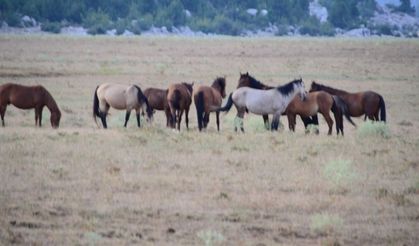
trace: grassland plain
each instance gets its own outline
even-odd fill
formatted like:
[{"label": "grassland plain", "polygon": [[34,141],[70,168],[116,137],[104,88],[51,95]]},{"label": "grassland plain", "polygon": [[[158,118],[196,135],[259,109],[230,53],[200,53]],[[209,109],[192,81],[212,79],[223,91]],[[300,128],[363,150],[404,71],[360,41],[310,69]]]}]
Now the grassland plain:
[{"label": "grassland plain", "polygon": [[[42,84],[53,94],[63,112],[61,127],[53,131],[49,124],[49,112],[44,111],[44,127],[34,128],[34,111],[23,111],[10,106],[6,113],[6,127],[0,130],[0,244],[66,245],[71,244],[212,245],[265,245],[280,244],[303,245],[311,244],[324,245],[340,244],[351,245],[417,245],[419,241],[419,112],[419,44],[418,40],[392,39],[351,39],[295,38],[250,39],[246,38],[193,38],[18,36],[1,35],[0,40],[0,83]],[[231,92],[237,84],[239,73],[247,71],[262,82],[273,85],[282,84],[302,75],[307,88],[313,80],[351,91],[376,90],[386,99],[389,137],[361,134],[352,126],[345,124],[345,137],[327,136],[325,122],[320,118],[320,135],[305,134],[299,121],[296,133],[290,133],[287,128],[278,133],[264,132],[261,117],[249,115],[245,118],[246,135],[233,133],[234,111],[222,116],[220,133],[216,132],[213,117],[206,132],[198,134],[194,107],[190,112],[191,129],[177,133],[165,128],[164,115],[158,111],[153,125],[138,129],[132,118],[127,129],[122,128],[125,113],[111,110],[108,130],[98,129],[92,118],[93,90],[102,82],[135,83],[144,88],[151,86],[165,88],[169,83],[183,81],[210,84],[217,75],[227,76],[227,91]],[[282,123],[287,127],[287,120],[282,117]],[[362,119],[355,119],[361,125]]]}]

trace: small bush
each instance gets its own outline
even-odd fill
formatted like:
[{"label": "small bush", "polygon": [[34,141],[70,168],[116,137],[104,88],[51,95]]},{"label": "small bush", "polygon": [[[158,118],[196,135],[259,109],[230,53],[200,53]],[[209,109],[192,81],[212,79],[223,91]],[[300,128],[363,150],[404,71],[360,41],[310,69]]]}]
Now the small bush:
[{"label": "small bush", "polygon": [[16,13],[10,13],[12,14],[8,14],[5,18],[6,23],[10,26],[13,27],[23,27],[22,24],[21,19],[21,15],[20,15]]},{"label": "small bush", "polygon": [[360,137],[367,137],[376,136],[385,138],[389,138],[390,136],[390,131],[386,123],[373,121],[367,120],[369,121],[364,122],[358,127],[357,131],[357,135]]},{"label": "small bush", "polygon": [[281,23],[278,27],[278,31],[274,34],[277,36],[286,36],[288,34],[289,30],[288,26],[287,25],[283,25]]},{"label": "small bush", "polygon": [[124,33],[128,28],[129,27],[129,23],[128,23],[127,19],[118,19],[115,24],[114,27],[116,30],[116,35],[120,35]]},{"label": "small bush", "polygon": [[355,179],[356,175],[356,173],[352,170],[351,165],[351,161],[347,160],[337,159],[339,160],[330,161],[324,168],[323,173],[326,179],[330,182],[337,188],[341,189],[348,185]]},{"label": "small bush", "polygon": [[300,33],[304,35],[317,36],[333,36],[335,33],[334,29],[330,23],[328,22],[324,23],[320,23],[320,22],[317,18],[313,17],[311,17],[302,23],[302,25],[300,28]]},{"label": "small bush", "polygon": [[45,22],[47,23],[42,23],[41,28],[42,31],[53,33],[60,33],[61,31],[61,27],[60,23],[56,22]]},{"label": "small bush", "polygon": [[318,233],[326,234],[331,233],[338,230],[343,224],[343,219],[338,216],[339,215],[320,214],[316,214],[311,217],[311,222],[310,227],[313,232]]},{"label": "small bush", "polygon": [[220,243],[224,241],[224,236],[216,231],[210,230],[206,230],[204,231],[199,231],[197,235],[204,243],[205,246],[211,246]]},{"label": "small bush", "polygon": [[105,34],[107,30],[111,28],[111,22],[109,16],[105,13],[99,10],[98,12],[89,12],[85,18],[83,20],[83,26],[88,29],[88,33],[93,35],[100,34]]}]

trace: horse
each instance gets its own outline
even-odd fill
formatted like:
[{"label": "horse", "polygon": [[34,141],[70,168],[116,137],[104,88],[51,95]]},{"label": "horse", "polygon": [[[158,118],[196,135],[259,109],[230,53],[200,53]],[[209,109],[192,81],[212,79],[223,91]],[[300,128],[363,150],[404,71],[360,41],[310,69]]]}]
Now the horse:
[{"label": "horse", "polygon": [[[303,118],[312,117],[313,121],[311,122],[318,125],[317,112],[321,113],[328,125],[328,135],[332,134],[333,121],[330,116],[330,111],[333,112],[336,123],[336,129],[338,136],[340,131],[343,137],[344,134],[343,129],[343,114],[351,124],[355,125],[351,119],[348,110],[347,106],[341,98],[337,96],[333,96],[326,92],[322,91],[316,92],[311,92],[307,94],[306,100],[302,101],[297,95],[288,105],[285,112],[287,116],[290,130],[295,132],[296,115],[298,114]],[[307,129],[307,122],[304,121],[305,128]]]},{"label": "horse", "polygon": [[171,116],[170,119],[170,124],[169,124],[171,128],[175,128],[177,122],[177,128],[180,132],[180,125],[183,113],[185,111],[185,116],[186,128],[189,129],[188,125],[189,121],[188,117],[190,106],[192,102],[192,98],[193,84],[195,83],[189,83],[184,82],[180,83],[174,84],[169,85],[167,93],[167,101],[170,111]]},{"label": "horse", "polygon": [[[230,110],[233,104],[236,106],[237,110],[236,118],[240,119],[240,128],[242,132],[244,132],[243,119],[246,109],[254,114],[263,115],[273,114],[273,118],[271,126],[271,131],[278,130],[279,118],[295,95],[299,94],[301,99],[304,100],[306,95],[303,79],[297,79],[286,84],[269,90],[262,90],[245,87],[238,88],[234,92],[230,94],[227,102],[225,106],[216,110],[227,112]],[[237,126],[235,126],[235,131],[237,131]]]},{"label": "horse", "polygon": [[[248,72],[247,72],[244,74],[240,73],[240,79],[239,77],[237,88],[244,87],[248,87],[261,90],[266,90],[273,89],[274,87],[267,85],[264,84],[254,78],[255,77],[250,76]],[[263,115],[263,119],[264,123],[266,129],[269,129],[269,119],[268,115]]]},{"label": "horse", "polygon": [[[342,98],[348,107],[350,116],[355,117],[361,116],[365,114],[365,121],[367,117],[371,120],[380,121],[386,122],[386,110],[385,103],[383,97],[379,94],[373,91],[367,91],[352,93],[326,86],[312,81],[310,92],[315,91],[325,91],[333,95],[336,95]],[[378,117],[380,112],[380,118]]]},{"label": "horse", "polygon": [[103,126],[106,130],[107,126],[106,117],[108,113],[110,107],[119,110],[126,110],[125,120],[124,127],[127,127],[127,123],[129,119],[132,108],[136,110],[137,122],[138,127],[140,127],[140,110],[142,109],[146,111],[147,115],[147,121],[152,121],[153,112],[146,97],[144,95],[140,87],[136,85],[126,85],[110,83],[105,83],[98,86],[97,87],[94,93],[93,108],[93,116],[94,120],[97,125],[96,117],[100,117]]},{"label": "horse", "polygon": [[196,107],[197,115],[198,127],[200,132],[204,128],[206,128],[209,121],[210,112],[216,111],[216,117],[217,131],[219,131],[219,112],[215,110],[220,107],[222,103],[222,99],[226,97],[225,89],[226,85],[225,78],[221,77],[217,77],[214,81],[211,86],[206,86],[202,85],[197,87],[194,91],[194,102]]},{"label": "horse", "polygon": [[168,127],[170,122],[170,118],[171,116],[169,107],[167,101],[167,90],[155,88],[147,88],[144,92],[145,97],[147,98],[150,106],[153,110],[153,114],[155,110],[164,111],[166,116],[166,126]]},{"label": "horse", "polygon": [[53,128],[58,128],[60,122],[61,116],[61,112],[58,107],[55,101],[51,95],[44,87],[40,85],[32,86],[27,86],[16,84],[11,83],[7,83],[0,86],[0,114],[2,122],[2,126],[5,127],[4,116],[6,111],[7,105],[11,104],[18,108],[23,109],[35,109],[35,126],[42,127],[42,112],[45,105],[50,111],[50,123]]}]

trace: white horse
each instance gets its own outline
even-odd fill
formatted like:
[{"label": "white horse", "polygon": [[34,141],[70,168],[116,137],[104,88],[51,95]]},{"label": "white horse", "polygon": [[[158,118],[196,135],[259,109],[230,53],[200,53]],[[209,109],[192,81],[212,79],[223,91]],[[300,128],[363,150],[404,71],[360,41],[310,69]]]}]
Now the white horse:
[{"label": "white horse", "polygon": [[107,128],[106,117],[108,111],[110,107],[114,108],[118,110],[122,110],[126,109],[125,123],[124,126],[125,128],[129,119],[131,110],[136,109],[137,123],[140,128],[140,110],[142,109],[147,112],[147,120],[150,121],[152,120],[153,111],[149,104],[147,99],[144,95],[142,91],[139,86],[133,85],[124,85],[118,84],[106,83],[98,86],[95,91],[94,95],[93,110],[93,116],[96,123],[96,117],[99,117],[101,120],[104,128]]},{"label": "white horse", "polygon": [[[248,87],[242,87],[237,89],[232,93],[229,96],[227,103],[224,107],[218,109],[218,111],[224,111],[228,112],[233,104],[237,107],[237,116],[240,120],[240,127],[242,132],[244,132],[243,119],[246,109],[254,114],[263,115],[273,114],[273,118],[271,128],[273,130],[278,130],[279,120],[280,116],[286,109],[291,100],[299,93],[301,100],[304,100],[306,95],[303,79],[298,79],[279,87],[268,90],[261,90]],[[237,126],[235,126],[235,131],[237,131]]]}]

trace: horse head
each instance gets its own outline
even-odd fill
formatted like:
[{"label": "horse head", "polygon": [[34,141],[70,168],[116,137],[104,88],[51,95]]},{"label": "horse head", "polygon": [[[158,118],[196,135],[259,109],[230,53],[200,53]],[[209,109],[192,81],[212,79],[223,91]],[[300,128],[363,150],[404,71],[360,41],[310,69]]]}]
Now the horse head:
[{"label": "horse head", "polygon": [[301,77],[300,79],[295,80],[294,83],[294,88],[297,92],[299,95],[302,101],[304,101],[306,99],[307,93],[305,89],[305,86],[303,81]]},{"label": "horse head", "polygon": [[314,81],[313,80],[309,91],[310,92],[319,91],[321,90],[320,85],[321,84],[319,84]]},{"label": "horse head", "polygon": [[58,129],[61,117],[61,113],[59,109],[57,107],[57,110],[52,111],[51,114],[50,118],[51,126],[56,129],[57,127]]},{"label": "horse head", "polygon": [[223,99],[224,98],[226,97],[225,86],[226,88],[226,78],[224,77],[219,77],[214,80],[216,81],[214,81],[212,86],[219,91]]}]

